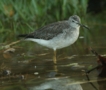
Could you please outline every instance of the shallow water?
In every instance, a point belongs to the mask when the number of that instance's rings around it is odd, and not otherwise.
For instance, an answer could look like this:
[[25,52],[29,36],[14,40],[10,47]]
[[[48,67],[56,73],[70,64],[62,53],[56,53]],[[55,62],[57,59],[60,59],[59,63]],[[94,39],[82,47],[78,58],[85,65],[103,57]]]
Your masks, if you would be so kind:
[[[97,57],[88,50],[89,45],[85,45],[83,42],[83,39],[79,39],[78,42],[80,42],[80,44],[76,42],[76,43],[71,46],[68,47],[60,50],[57,50],[57,64],[55,65],[54,66],[52,58],[53,56],[53,51],[45,47],[39,45],[32,42],[23,42],[13,47],[15,50],[15,52],[11,53],[12,52],[3,53],[5,50],[0,51],[0,90],[36,90],[38,89],[36,88],[41,88],[37,90],[49,89],[47,90],[75,90],[71,88],[75,86],[76,87],[81,88],[81,87],[85,90],[95,90],[88,81],[84,71],[87,70],[88,70],[96,66],[97,66],[97,61],[96,63]],[[105,81],[97,78],[98,72],[95,70],[89,74],[89,77],[91,81],[99,90],[106,90],[106,87],[102,86],[105,85]],[[94,49],[100,54],[105,56],[105,52],[106,46],[105,48],[106,43],[105,42],[101,43],[97,43],[97,41],[93,40],[92,41],[90,45]],[[98,37],[98,40],[104,40],[104,37]],[[98,80],[104,81],[102,82],[98,82]]]

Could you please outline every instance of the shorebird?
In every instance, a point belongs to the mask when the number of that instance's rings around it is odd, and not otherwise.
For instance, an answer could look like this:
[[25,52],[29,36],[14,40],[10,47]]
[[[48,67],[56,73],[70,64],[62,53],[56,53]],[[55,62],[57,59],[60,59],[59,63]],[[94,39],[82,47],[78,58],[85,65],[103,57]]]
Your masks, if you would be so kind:
[[18,37],[24,37],[26,41],[27,40],[33,41],[41,45],[45,46],[54,50],[54,53],[53,62],[56,63],[56,50],[59,49],[66,47],[73,44],[78,38],[79,34],[79,30],[80,26],[87,28],[86,26],[81,24],[80,17],[76,15],[72,15],[74,16],[70,16],[68,20],[60,21],[46,25],[46,26],[40,28],[29,34],[18,35],[20,36]]

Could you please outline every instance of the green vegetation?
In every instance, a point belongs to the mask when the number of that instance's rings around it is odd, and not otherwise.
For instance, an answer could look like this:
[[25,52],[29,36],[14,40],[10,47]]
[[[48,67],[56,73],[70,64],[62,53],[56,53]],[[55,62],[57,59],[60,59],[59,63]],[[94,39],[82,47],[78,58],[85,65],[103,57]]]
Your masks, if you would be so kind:
[[83,17],[84,16],[86,15],[87,0],[54,0],[21,0],[1,0],[0,3],[0,18],[1,16],[0,25],[0,33],[1,39],[0,37],[0,42],[13,41],[16,36],[21,33],[28,33],[46,24],[61,20],[67,19],[70,16],[74,14],[77,14]]
[[[61,20],[68,19],[70,15],[76,14],[80,16],[82,20],[82,23],[87,24],[90,28],[95,29],[93,28],[97,29],[96,34],[99,34],[99,30],[100,30],[102,26],[100,26],[105,24],[103,24],[106,20],[103,16],[105,12],[104,12],[101,14],[94,16],[96,15],[90,15],[86,14],[87,4],[88,0],[19,0],[0,0],[0,19],[1,17],[0,24],[0,37],[1,35],[0,41],[1,43],[5,42],[9,42],[13,41],[17,39],[17,35],[21,33],[27,33],[31,32],[36,29],[45,25],[46,24],[54,22]],[[84,31],[82,30],[80,35],[84,35],[86,37],[84,38],[86,44],[90,38],[88,37],[91,37],[93,32],[86,31],[84,28]]]

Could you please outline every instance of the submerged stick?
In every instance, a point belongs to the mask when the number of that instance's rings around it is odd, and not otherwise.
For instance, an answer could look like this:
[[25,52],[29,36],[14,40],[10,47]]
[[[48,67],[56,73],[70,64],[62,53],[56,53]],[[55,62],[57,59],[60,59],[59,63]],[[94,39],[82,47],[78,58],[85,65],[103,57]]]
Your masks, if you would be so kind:
[[11,46],[18,43],[22,41],[23,39],[19,40],[16,41],[11,43],[1,47],[3,48],[1,49],[6,49],[11,47],[9,46]]

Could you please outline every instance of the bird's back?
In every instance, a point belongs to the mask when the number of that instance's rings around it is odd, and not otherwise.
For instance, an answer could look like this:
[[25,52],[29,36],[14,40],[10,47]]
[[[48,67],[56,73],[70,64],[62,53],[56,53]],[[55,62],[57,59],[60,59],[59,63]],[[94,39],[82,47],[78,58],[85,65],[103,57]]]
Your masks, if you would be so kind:
[[69,21],[59,21],[61,22],[57,22],[50,24],[49,24],[41,28],[40,28],[29,34],[19,35],[19,37],[32,38],[38,39],[49,40],[53,38],[59,34],[63,32],[64,29],[66,29],[70,28],[70,26],[68,22]]

